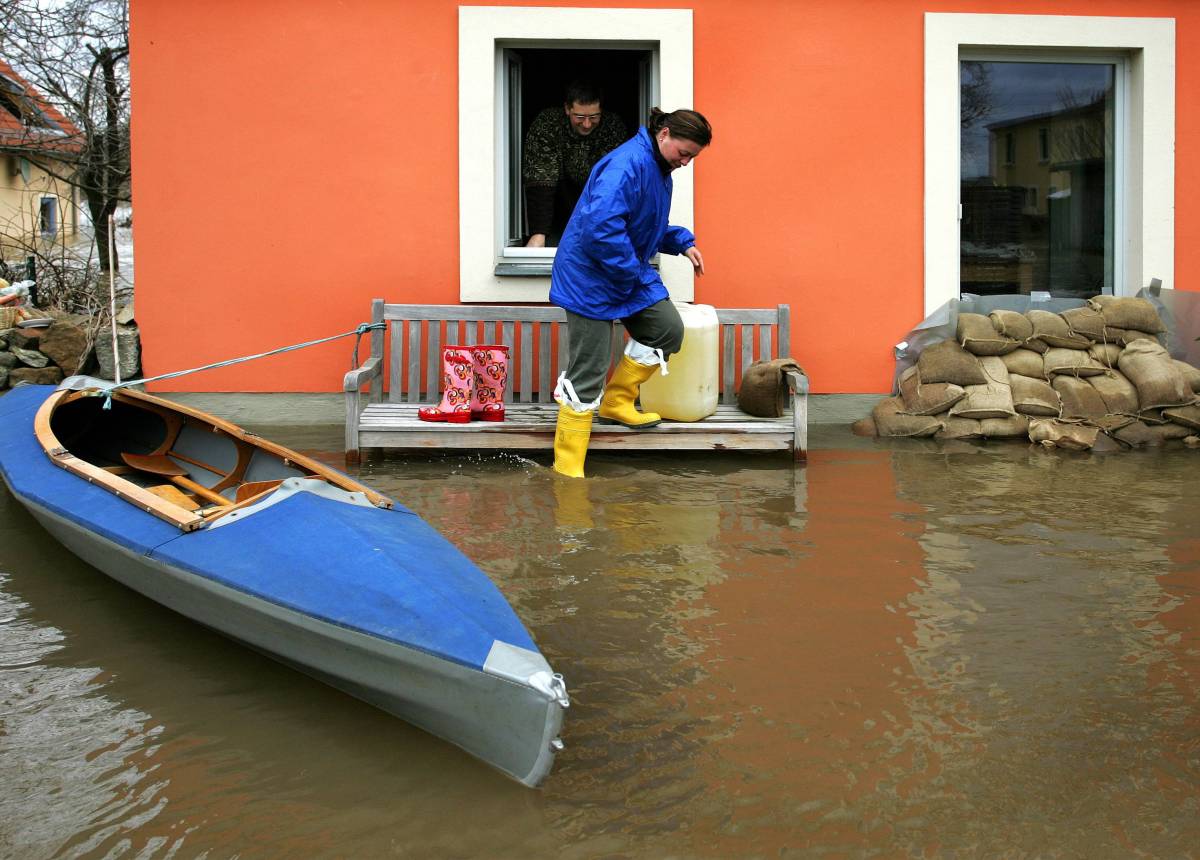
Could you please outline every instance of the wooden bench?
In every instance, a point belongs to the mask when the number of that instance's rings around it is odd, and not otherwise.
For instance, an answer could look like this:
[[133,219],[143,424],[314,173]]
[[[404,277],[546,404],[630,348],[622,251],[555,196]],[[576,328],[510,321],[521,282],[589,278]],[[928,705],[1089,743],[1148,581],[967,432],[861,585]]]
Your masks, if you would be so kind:
[[[356,462],[363,448],[429,449],[552,449],[558,407],[551,397],[560,368],[566,368],[566,314],[561,308],[546,306],[403,305],[372,301],[371,322],[387,324],[387,330],[372,331],[370,357],[345,376],[347,461]],[[789,305],[766,309],[716,309],[720,326],[719,363],[719,404],[716,414],[697,422],[664,422],[657,427],[640,430],[594,422],[589,449],[756,450],[789,450],[797,461],[806,459],[808,377],[790,372],[791,406],[781,418],[757,418],[744,413],[736,406],[736,388],[746,367],[757,359],[773,359],[789,347]],[[496,343],[510,346],[509,378],[505,393],[506,415],[504,422],[434,423],[419,421],[416,410],[441,401],[441,345],[466,345]],[[619,322],[614,328],[614,362],[619,359],[625,335]],[[385,396],[385,365],[390,385]]]

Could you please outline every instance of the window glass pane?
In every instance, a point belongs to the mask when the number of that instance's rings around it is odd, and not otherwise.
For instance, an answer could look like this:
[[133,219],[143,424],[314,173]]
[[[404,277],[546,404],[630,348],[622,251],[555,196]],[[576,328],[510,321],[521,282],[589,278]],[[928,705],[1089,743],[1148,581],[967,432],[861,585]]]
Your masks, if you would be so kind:
[[1105,291],[1112,292],[1114,195],[1114,64],[989,61],[964,60],[960,63],[961,159],[960,289],[963,293],[988,294],[1047,291],[1056,296],[1089,296]]

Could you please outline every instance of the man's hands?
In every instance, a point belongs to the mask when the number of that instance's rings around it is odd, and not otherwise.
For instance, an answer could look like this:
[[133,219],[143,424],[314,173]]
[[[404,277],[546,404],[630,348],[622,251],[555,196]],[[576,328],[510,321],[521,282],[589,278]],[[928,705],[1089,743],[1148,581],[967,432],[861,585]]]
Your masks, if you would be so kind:
[[685,251],[684,254],[692,264],[696,275],[701,276],[705,273],[705,269],[702,255],[696,246],[692,246]]
[[524,247],[537,248],[541,248],[545,247],[546,239],[546,234],[532,234]]

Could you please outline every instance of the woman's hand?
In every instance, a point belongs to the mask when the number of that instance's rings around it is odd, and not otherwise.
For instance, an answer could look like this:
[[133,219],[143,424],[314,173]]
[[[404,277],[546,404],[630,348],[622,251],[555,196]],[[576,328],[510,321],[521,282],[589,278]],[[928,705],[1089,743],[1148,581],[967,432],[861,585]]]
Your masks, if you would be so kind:
[[532,234],[527,242],[525,247],[534,248],[541,248],[545,247],[546,238],[546,234]]
[[696,246],[692,246],[683,253],[690,261],[694,267],[694,271],[697,276],[702,276],[705,272],[704,264],[702,255]]

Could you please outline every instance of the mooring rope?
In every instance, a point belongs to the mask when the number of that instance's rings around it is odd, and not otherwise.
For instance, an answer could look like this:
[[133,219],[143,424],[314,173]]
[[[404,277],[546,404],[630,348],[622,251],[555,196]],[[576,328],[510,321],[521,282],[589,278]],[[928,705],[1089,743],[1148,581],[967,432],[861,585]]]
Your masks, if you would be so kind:
[[102,391],[105,398],[103,409],[111,409],[112,392],[125,387],[175,378],[194,373],[223,367],[310,347],[350,336],[356,334],[351,370],[359,366],[359,349],[362,336],[370,331],[386,329],[386,323],[361,323],[355,330],[327,337],[274,349],[266,352],[235,358],[198,367],[159,375],[151,377],[132,380],[105,387]]

